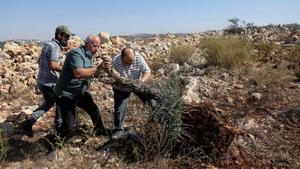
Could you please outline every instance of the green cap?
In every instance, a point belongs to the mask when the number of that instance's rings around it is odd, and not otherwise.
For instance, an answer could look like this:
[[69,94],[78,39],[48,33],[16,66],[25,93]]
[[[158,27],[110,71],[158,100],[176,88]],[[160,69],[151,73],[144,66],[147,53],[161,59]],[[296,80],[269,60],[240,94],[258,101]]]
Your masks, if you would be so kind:
[[74,36],[74,34],[70,31],[68,27],[64,25],[61,25],[57,27],[55,32],[56,34],[61,33],[65,33],[71,36]]

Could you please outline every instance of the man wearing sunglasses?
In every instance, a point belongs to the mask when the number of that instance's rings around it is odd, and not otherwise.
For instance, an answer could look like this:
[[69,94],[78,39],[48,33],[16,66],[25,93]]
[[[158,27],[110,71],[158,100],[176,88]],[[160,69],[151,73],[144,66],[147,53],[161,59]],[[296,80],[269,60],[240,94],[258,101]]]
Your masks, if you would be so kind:
[[67,54],[62,70],[61,75],[58,80],[55,89],[55,93],[57,97],[57,104],[60,106],[62,118],[62,128],[58,131],[59,135],[67,139],[73,136],[75,129],[75,117],[76,119],[75,107],[77,106],[81,108],[87,112],[93,122],[96,135],[107,135],[106,131],[101,118],[100,110],[89,93],[88,90],[90,85],[90,81],[93,76],[97,71],[111,68],[111,64],[109,60],[105,60],[99,65],[94,65],[94,55],[98,52],[101,43],[100,38],[96,35],[89,35],[85,41],[85,45],[78,48],[72,50]]
[[[38,87],[42,94],[44,99],[44,103],[40,106],[24,121],[20,125],[21,128],[24,134],[30,137],[33,137],[33,133],[32,128],[33,124],[42,116],[54,105],[55,101],[55,97],[53,89],[58,79],[60,73],[62,69],[60,62],[61,58],[61,52],[62,48],[67,46],[69,37],[74,35],[69,29],[66,25],[61,25],[56,28],[55,33],[55,37],[51,41],[44,43],[39,60],[39,71],[38,75],[37,82]],[[56,105],[55,125],[56,129],[60,127],[62,122],[60,112],[58,105]]]

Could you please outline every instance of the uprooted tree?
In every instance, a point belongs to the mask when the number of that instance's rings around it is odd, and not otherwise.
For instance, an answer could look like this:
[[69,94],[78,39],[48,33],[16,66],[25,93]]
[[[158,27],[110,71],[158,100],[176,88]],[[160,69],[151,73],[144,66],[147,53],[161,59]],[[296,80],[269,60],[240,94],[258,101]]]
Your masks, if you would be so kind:
[[209,103],[183,103],[181,99],[182,89],[183,88],[182,83],[179,77],[171,77],[168,79],[163,80],[164,84],[159,83],[160,86],[155,88],[139,82],[122,78],[115,70],[106,71],[113,80],[115,84],[133,92],[147,96],[148,100],[145,102],[150,106],[146,113],[149,115],[149,119],[142,130],[142,132],[131,132],[126,136],[119,140],[111,141],[103,146],[102,148],[106,148],[111,144],[120,143],[121,147],[125,147],[127,154],[130,158],[148,160],[154,159],[158,156],[167,156],[188,155],[194,157],[206,157],[207,160],[213,161],[219,158],[225,152],[235,136],[234,130],[228,127],[219,116],[213,105]]

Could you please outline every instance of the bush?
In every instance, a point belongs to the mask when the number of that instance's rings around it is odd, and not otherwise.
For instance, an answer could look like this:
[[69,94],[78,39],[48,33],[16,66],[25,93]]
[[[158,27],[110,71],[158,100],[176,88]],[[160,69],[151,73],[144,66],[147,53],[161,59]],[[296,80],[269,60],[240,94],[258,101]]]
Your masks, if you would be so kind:
[[271,43],[261,42],[256,44],[255,43],[255,48],[257,51],[256,58],[261,61],[265,62],[270,61],[277,62],[282,59],[285,55],[284,54],[284,50],[282,46]]
[[165,55],[162,54],[158,56],[155,56],[153,60],[152,59],[150,63],[149,61],[149,67],[150,65],[151,69],[155,71],[163,67],[166,63],[166,61],[168,57]]
[[257,85],[269,85],[267,86],[274,85],[282,85],[286,84],[290,81],[291,81],[293,77],[290,71],[288,70],[287,65],[282,64],[275,68],[269,67],[259,68],[255,68],[251,67],[247,69],[247,75],[249,79],[254,81]]
[[224,31],[226,34],[238,34],[238,35],[242,33],[244,31],[243,28],[244,27],[253,27],[254,25],[254,23],[248,23],[244,21],[243,20],[241,25],[240,23],[240,19],[236,17],[232,17],[234,18],[231,18],[227,21],[231,23]]
[[184,45],[180,46],[175,46],[171,48],[170,54],[169,58],[170,62],[180,64],[178,65],[183,65],[184,63],[188,62],[189,58],[191,58],[195,52],[195,48],[187,45]]
[[221,37],[223,38],[209,38],[205,39],[201,42],[200,47],[205,50],[207,50],[205,52],[207,55],[207,61],[212,64],[218,66],[226,68],[232,68],[250,60],[253,60],[251,53],[252,48],[251,44],[247,41],[243,39],[231,38],[232,37],[226,38]]
[[8,143],[8,138],[5,132],[0,129],[0,160],[1,162],[4,158],[5,159],[9,146]]
[[183,89],[182,83],[180,77],[175,76],[177,77],[170,77],[162,82],[160,82],[159,87],[163,93],[163,97],[164,97],[161,101],[155,108],[156,109],[150,109],[148,113],[151,119],[158,123],[162,125],[162,127],[170,131],[170,134],[174,137],[178,137],[181,133],[181,114],[183,111],[183,102],[181,98],[182,89]]
[[149,120],[141,130],[140,135],[137,140],[138,144],[133,147],[135,156],[139,160],[144,160],[146,161],[155,159],[159,159],[163,157],[168,157],[170,156],[176,141],[178,141],[182,133],[182,124],[181,115],[184,108],[183,103],[181,99],[181,94],[182,84],[179,77],[172,77],[164,80],[161,80],[159,85],[157,86],[162,90],[164,99],[153,108],[151,109],[149,108],[145,113],[149,115]]
[[232,23],[228,26],[229,27],[225,29],[225,32],[229,34],[241,34],[241,33],[243,30],[241,26],[239,24],[240,19],[239,19],[235,17],[228,20],[228,22]]
[[299,41],[296,45],[291,47],[287,55],[287,60],[291,62],[290,69],[291,67],[294,71],[295,76],[298,78],[298,82],[300,79],[300,43]]
[[288,53],[288,60],[294,62],[300,62],[300,43],[299,41],[296,45],[291,47]]

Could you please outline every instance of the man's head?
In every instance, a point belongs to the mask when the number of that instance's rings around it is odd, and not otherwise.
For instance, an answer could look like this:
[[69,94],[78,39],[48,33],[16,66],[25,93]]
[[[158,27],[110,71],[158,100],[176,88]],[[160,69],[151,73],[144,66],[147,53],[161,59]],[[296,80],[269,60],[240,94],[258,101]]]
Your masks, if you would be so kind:
[[100,38],[96,35],[90,35],[86,38],[85,43],[85,49],[88,53],[89,52],[93,55],[95,55],[99,49],[101,44]]
[[55,31],[55,39],[57,39],[61,45],[61,46],[66,47],[67,45],[67,43],[69,39],[69,37],[74,35],[68,28],[68,27],[64,25],[61,25],[57,27]]
[[127,47],[123,49],[121,53],[121,56],[123,64],[127,65],[131,65],[133,62],[135,58],[135,53],[133,49],[129,47]]

